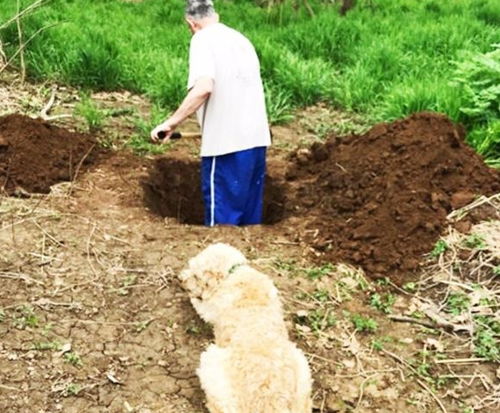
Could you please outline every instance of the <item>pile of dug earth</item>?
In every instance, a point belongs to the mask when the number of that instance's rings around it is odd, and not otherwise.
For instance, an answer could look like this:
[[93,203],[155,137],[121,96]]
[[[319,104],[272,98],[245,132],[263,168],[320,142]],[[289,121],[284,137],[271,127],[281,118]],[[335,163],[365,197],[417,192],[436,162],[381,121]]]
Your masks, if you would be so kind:
[[95,160],[95,156],[98,152],[96,142],[91,136],[66,130],[53,125],[40,119],[33,119],[23,115],[11,114],[0,118],[0,193],[10,195],[21,195],[29,193],[49,193],[51,185],[64,181],[70,181],[83,171]]
[[370,277],[391,277],[396,283],[410,279],[426,254],[432,250],[445,225],[448,213],[469,203],[478,195],[489,195],[500,192],[500,171],[488,167],[483,161],[464,141],[464,130],[444,116],[432,113],[419,113],[398,122],[377,125],[364,135],[341,139],[333,137],[324,144],[315,144],[308,150],[299,150],[292,156],[293,164],[286,176],[294,190],[293,213],[311,217],[307,241],[322,253],[321,260],[345,261],[362,267]]

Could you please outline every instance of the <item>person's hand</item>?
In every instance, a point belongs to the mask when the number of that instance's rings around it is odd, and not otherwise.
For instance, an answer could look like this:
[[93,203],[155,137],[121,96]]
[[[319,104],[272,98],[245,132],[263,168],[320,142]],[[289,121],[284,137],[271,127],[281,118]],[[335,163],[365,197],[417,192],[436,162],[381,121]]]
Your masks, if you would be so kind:
[[175,129],[175,126],[167,120],[156,127],[151,131],[151,139],[154,143],[158,143],[159,142],[163,144],[167,142],[170,138]]

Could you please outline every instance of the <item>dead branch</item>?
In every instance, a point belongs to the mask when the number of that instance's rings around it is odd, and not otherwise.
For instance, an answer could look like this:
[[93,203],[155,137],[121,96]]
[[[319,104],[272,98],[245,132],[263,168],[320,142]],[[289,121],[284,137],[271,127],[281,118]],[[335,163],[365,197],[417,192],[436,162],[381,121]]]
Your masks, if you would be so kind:
[[11,57],[7,62],[0,70],[0,74],[4,72],[5,70],[19,54],[23,52],[27,45],[39,34],[45,30],[46,30],[57,25],[57,23],[53,23],[45,26],[37,30],[27,41],[23,43],[20,47]]
[[20,0],[17,0],[17,5],[16,24],[18,36],[19,48],[20,53],[19,54],[20,58],[21,72],[21,84],[23,84],[25,80],[26,74],[26,69],[24,56],[23,39],[23,35],[22,31],[20,13],[21,9]]
[[388,318],[394,321],[399,322],[405,322],[420,325],[425,327],[430,328],[436,329],[441,327],[448,328],[447,326],[441,326],[437,325],[434,323],[421,320],[406,316],[396,315],[388,315]]
[[32,4],[21,11],[19,11],[12,17],[4,23],[0,25],[0,30],[4,29],[5,28],[18,19],[22,18],[26,15],[32,12],[36,9],[43,5],[47,0],[37,0]]
[[463,358],[461,359],[439,359],[435,360],[436,365],[437,364],[474,364],[480,362],[488,362],[489,360],[482,358]]
[[40,115],[42,119],[47,120],[48,116],[48,114],[52,108],[54,104],[56,95],[57,87],[58,86],[54,86],[51,91],[51,94],[49,100],[45,106],[41,109]]
[[7,60],[7,57],[3,49],[3,44],[1,38],[0,41],[0,67],[2,67],[6,64]]
[[[422,375],[407,362],[397,355],[385,349],[381,349],[380,351],[385,354],[392,358],[396,361],[410,369],[417,377],[422,377]],[[424,382],[417,378],[416,380],[419,385],[427,391],[436,402],[443,413],[447,413],[447,411],[440,399],[437,396]]]

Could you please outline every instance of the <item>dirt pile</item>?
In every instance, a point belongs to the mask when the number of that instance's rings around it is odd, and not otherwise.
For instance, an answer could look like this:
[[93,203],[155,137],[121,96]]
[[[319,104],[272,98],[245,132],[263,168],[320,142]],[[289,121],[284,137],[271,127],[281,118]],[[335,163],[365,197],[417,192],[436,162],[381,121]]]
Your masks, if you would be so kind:
[[446,215],[452,210],[468,204],[478,194],[492,194],[500,191],[500,173],[486,166],[480,157],[464,142],[464,131],[444,116],[430,113],[421,113],[393,123],[377,125],[364,135],[343,139],[332,138],[324,144],[316,144],[308,151],[300,150],[293,156],[294,164],[287,173],[287,178],[295,188],[292,214],[307,214],[314,217],[310,224],[310,241],[315,248],[325,252],[325,258],[335,261],[341,260],[361,265],[371,277],[390,276],[397,281],[401,281],[419,266],[423,255],[431,251],[445,224]]
[[14,114],[0,117],[0,191],[9,195],[25,192],[34,193],[49,193],[51,185],[63,181],[73,180],[77,174],[82,172],[88,165],[94,161],[97,150],[96,141],[88,135],[71,132],[67,130],[53,125],[40,119],[33,119],[23,115]]

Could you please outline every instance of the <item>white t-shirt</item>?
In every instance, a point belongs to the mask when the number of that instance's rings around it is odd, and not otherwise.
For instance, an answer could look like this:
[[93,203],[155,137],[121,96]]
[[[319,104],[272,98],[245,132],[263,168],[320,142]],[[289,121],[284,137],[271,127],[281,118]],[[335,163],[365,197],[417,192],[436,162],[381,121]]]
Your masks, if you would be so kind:
[[264,93],[260,72],[260,66],[256,52],[249,40],[240,33],[220,23],[215,23],[204,28],[193,35],[190,46],[188,90],[192,88],[197,80],[203,77],[211,77],[214,81],[214,87],[209,99],[197,112],[198,120],[202,129],[201,156],[216,156],[262,146],[269,146],[271,142],[266,112]]

